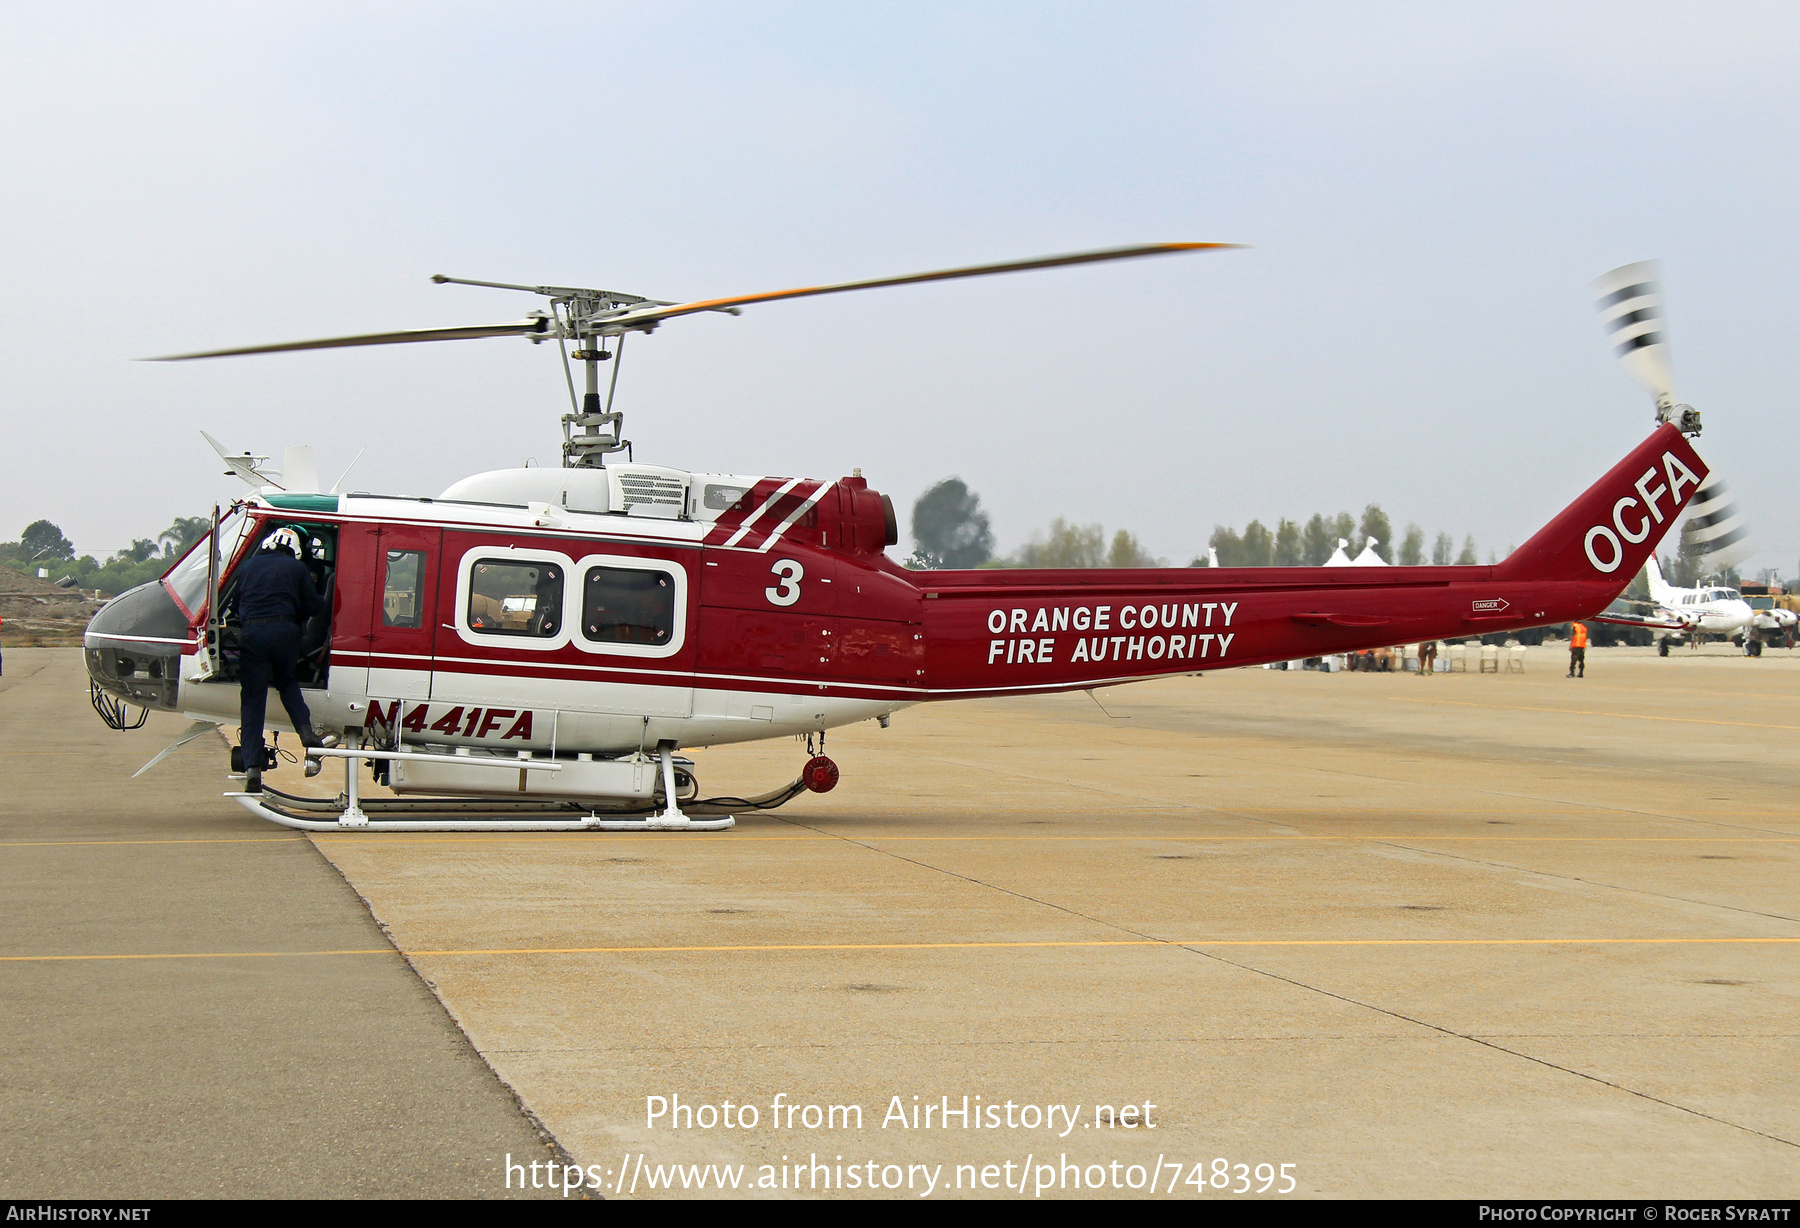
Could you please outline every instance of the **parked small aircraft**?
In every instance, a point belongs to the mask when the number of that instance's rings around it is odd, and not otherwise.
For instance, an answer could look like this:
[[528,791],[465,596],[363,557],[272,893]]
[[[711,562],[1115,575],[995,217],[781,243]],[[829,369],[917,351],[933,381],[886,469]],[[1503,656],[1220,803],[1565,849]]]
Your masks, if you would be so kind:
[[1601,621],[1671,630],[1681,634],[1659,637],[1659,651],[1666,656],[1671,645],[1703,635],[1722,635],[1744,649],[1748,655],[1760,655],[1763,644],[1784,641],[1793,633],[1797,617],[1793,611],[1773,608],[1758,611],[1733,588],[1721,586],[1684,588],[1668,585],[1655,558],[1646,561],[1645,571],[1654,612],[1642,617],[1619,615],[1602,616]]

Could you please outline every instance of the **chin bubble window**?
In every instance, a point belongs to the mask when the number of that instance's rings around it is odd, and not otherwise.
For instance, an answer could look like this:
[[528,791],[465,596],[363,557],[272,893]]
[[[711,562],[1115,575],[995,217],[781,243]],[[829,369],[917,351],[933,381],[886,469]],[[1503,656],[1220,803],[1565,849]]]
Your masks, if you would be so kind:
[[560,632],[563,589],[563,569],[553,564],[478,558],[472,566],[466,621],[468,629],[486,635],[543,638],[552,638]]
[[583,585],[582,633],[588,641],[604,644],[626,644],[659,647],[671,644],[674,631],[676,586],[670,574],[653,570],[595,567],[587,570]]

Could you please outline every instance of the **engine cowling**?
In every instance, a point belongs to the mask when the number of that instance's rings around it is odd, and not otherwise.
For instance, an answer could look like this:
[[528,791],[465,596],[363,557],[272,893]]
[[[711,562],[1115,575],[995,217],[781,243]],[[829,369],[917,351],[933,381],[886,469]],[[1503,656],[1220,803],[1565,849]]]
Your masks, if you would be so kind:
[[897,517],[890,497],[872,490],[859,472],[836,482],[831,495],[821,500],[819,520],[827,547],[857,554],[879,554],[888,546],[897,545],[899,540]]

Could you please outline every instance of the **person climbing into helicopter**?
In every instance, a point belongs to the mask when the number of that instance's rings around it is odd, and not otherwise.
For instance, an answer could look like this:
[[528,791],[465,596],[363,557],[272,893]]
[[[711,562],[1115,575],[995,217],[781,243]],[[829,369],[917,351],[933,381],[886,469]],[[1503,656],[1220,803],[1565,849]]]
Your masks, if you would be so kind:
[[[325,604],[304,561],[304,539],[294,527],[283,527],[268,535],[260,549],[239,566],[229,608],[235,612],[239,627],[240,715],[240,751],[245,772],[245,793],[262,792],[263,736],[268,691],[275,686],[303,748],[312,749],[337,745],[335,734],[323,739],[315,730],[296,677],[305,620],[323,610]],[[309,762],[309,775],[316,771]]]

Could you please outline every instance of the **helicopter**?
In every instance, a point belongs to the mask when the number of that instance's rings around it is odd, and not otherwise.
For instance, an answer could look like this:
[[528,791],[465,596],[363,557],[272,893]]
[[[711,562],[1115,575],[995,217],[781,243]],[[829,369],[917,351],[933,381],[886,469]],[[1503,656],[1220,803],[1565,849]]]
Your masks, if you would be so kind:
[[[841,773],[824,752],[827,731],[928,702],[1066,692],[1423,640],[1487,634],[1589,617],[1610,605],[1709,475],[1690,443],[1699,415],[1685,406],[1499,565],[1423,567],[907,570],[884,553],[899,542],[895,506],[857,471],[836,480],[690,471],[635,461],[614,401],[623,340],[680,317],[797,297],[1232,247],[1218,243],[1160,243],[717,299],[674,302],[599,290],[434,277],[434,282],[534,293],[548,302],[522,319],[494,325],[401,331],[170,355],[168,362],[327,348],[514,336],[558,345],[570,396],[560,468],[499,469],[460,479],[435,498],[321,490],[309,456],[291,449],[279,476],[260,457],[220,455],[253,493],[213,513],[210,531],[157,581],[113,598],[88,625],[84,649],[95,708],[112,727],[132,727],[128,706],[185,714],[194,724],[155,760],[235,721],[239,700],[231,595],[238,564],[278,529],[293,529],[328,608],[304,627],[300,682],[317,727],[341,736],[341,746],[307,749],[309,770],[330,757],[343,761],[345,789],[332,799],[274,789],[225,794],[258,816],[298,830],[723,830],[742,815],[835,787]],[[758,796],[702,798],[688,749],[787,736],[804,740],[808,756],[795,780]],[[273,759],[270,747],[237,747],[233,767]],[[584,392],[577,398],[571,359],[584,365]],[[386,794],[362,795],[363,768]],[[614,363],[602,398],[600,363]]]

